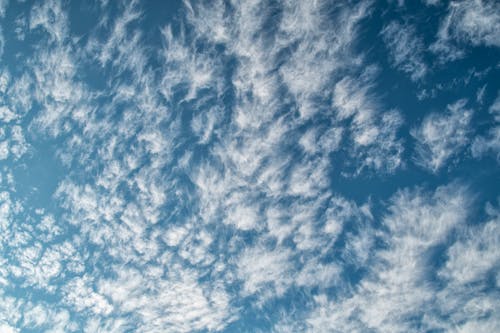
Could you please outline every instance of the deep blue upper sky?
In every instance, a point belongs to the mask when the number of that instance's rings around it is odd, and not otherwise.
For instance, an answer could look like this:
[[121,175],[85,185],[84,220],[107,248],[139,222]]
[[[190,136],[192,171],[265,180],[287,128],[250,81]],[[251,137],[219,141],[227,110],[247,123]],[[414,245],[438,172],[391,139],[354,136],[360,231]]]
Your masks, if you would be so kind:
[[367,1],[222,0],[204,1],[30,1],[0,0],[0,333],[35,332],[500,332],[500,6],[494,1]]

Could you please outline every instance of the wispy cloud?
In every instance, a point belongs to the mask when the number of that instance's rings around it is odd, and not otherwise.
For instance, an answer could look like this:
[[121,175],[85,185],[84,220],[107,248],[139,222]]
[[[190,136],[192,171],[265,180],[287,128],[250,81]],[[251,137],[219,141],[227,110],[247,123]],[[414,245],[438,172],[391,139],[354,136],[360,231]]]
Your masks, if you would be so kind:
[[410,77],[414,82],[423,79],[426,75],[428,69],[423,59],[423,53],[425,49],[422,39],[417,36],[416,28],[411,25],[398,23],[397,21],[393,21],[381,30],[383,39],[391,55],[393,66],[410,75]]
[[443,113],[432,113],[426,116],[419,127],[412,130],[412,135],[417,141],[415,162],[420,165],[436,173],[440,169],[454,156],[461,152],[469,142],[471,129],[470,124],[473,112],[472,110],[466,107],[467,100],[460,100],[447,106],[447,110]]
[[496,157],[497,162],[500,162],[500,93],[498,93],[496,98],[493,103],[489,108],[489,112],[493,118],[493,123],[491,127],[485,135],[479,135],[475,137],[473,142],[471,146],[471,151],[473,156],[477,158],[483,156],[489,152],[492,152]]
[[365,168],[388,172],[393,172],[402,165],[401,155],[404,149],[401,141],[398,137],[397,132],[403,121],[399,112],[395,110],[383,112],[381,104],[377,97],[371,93],[378,68],[372,66],[367,68],[359,77],[346,77],[336,83],[333,93],[333,106],[336,111],[336,116],[339,121],[346,121],[350,124],[349,128],[353,148],[350,152],[357,162],[355,175]]
[[475,1],[453,1],[449,4],[447,16],[443,18],[437,36],[436,42],[431,45],[430,49],[441,57],[441,61],[455,60],[463,57],[466,51],[461,47],[464,43],[476,46],[482,45],[489,46],[500,46],[500,38],[497,33],[500,28],[500,9],[498,4],[493,1],[473,0]]
[[[434,192],[427,192],[417,189],[400,191],[392,199],[383,223],[387,231],[379,235],[386,245],[378,250],[370,263],[370,273],[355,287],[330,299],[327,295],[315,296],[312,310],[295,318],[301,322],[290,322],[290,317],[285,317],[274,331],[279,332],[288,325],[310,332],[353,331],[397,331],[414,332],[437,329],[467,331],[472,328],[485,329],[498,327],[494,309],[499,305],[487,292],[476,292],[485,287],[489,272],[495,271],[498,260],[496,252],[489,248],[500,241],[493,231],[496,211],[491,205],[489,209],[491,220],[470,228],[467,223],[471,198],[466,189],[457,183],[437,188]],[[463,232],[464,241],[459,240],[446,250],[446,261],[437,267],[437,275],[446,280],[444,284],[431,278],[436,275],[433,258],[456,230]],[[473,259],[483,254],[490,258],[480,263]],[[470,290],[472,281],[480,282],[482,287]],[[467,303],[466,310],[459,310]],[[452,321],[448,320],[450,314],[454,317]]]

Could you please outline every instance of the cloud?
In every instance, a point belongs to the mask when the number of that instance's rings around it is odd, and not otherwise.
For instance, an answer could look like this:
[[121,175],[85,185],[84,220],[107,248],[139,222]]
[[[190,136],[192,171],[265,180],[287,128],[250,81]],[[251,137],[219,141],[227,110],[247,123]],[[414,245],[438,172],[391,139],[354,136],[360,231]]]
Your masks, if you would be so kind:
[[500,242],[498,230],[499,226],[498,221],[498,217],[493,217],[493,219],[482,225],[480,227],[472,228],[465,233],[460,241],[452,245],[448,250],[448,260],[443,268],[439,273],[443,278],[454,283],[465,285],[486,278],[489,271],[495,267],[500,260],[500,252],[497,247]]
[[193,100],[199,92],[204,89],[214,89],[218,92],[220,84],[215,78],[220,76],[221,66],[215,54],[193,52],[192,46],[186,41],[187,37],[185,35],[175,36],[173,34],[171,26],[167,26],[162,29],[162,34],[164,46],[162,51],[164,71],[161,86],[162,93],[168,99],[172,98],[172,94],[187,85],[185,100]]
[[284,81],[291,93],[295,96],[301,116],[307,118],[317,112],[314,98],[320,97],[326,86],[331,84],[336,71],[356,63],[356,58],[351,59],[352,53],[350,49],[356,38],[359,21],[368,15],[370,8],[369,3],[363,2],[351,8],[342,8],[336,15],[335,34],[324,33],[333,27],[324,14],[329,11],[322,6],[326,6],[326,2],[286,4],[284,16],[280,27],[283,31],[283,36],[292,39],[280,41],[284,43],[298,42],[291,56],[280,69]]
[[9,146],[8,141],[4,141],[0,142],[0,160],[4,160],[8,158],[9,154]]
[[[475,329],[481,331],[496,330],[500,324],[497,318],[498,301],[495,297],[495,288],[488,279],[498,271],[498,251],[494,250],[500,241],[495,230],[498,224],[498,208],[488,203],[486,210],[489,219],[474,225],[467,224],[472,200],[468,190],[456,182],[427,192],[417,189],[400,191],[394,195],[388,208],[388,212],[383,221],[386,231],[379,235],[386,246],[378,249],[368,265],[370,272],[353,288],[337,292],[334,297],[324,294],[315,295],[307,311],[286,315],[275,327],[275,332],[286,331],[286,327],[295,327],[301,332],[363,331],[370,330],[376,332],[395,331],[418,332],[423,329],[468,332]],[[437,263],[431,258],[439,254],[444,255],[443,262]],[[457,232],[460,236],[454,241],[448,242]]]
[[430,170],[435,173],[440,169],[453,157],[458,155],[469,142],[471,129],[470,124],[473,112],[472,110],[466,108],[467,101],[463,99],[447,106],[447,110],[442,113],[431,113],[425,117],[420,126],[412,130],[411,134],[417,141],[415,160],[417,164]]
[[[121,3],[119,7],[120,14],[116,16],[111,25],[109,31],[101,31],[106,38],[102,40],[96,36],[88,41],[86,52],[97,60],[103,67],[110,63],[120,73],[127,69],[132,71],[137,75],[143,74],[142,69],[145,65],[145,57],[143,53],[143,48],[139,45],[141,36],[138,30],[134,29],[129,29],[131,25],[141,18],[142,14],[137,1],[132,1],[126,4]],[[110,16],[106,16],[101,19],[104,21],[111,21]]]
[[[462,332],[497,330],[500,326],[498,315],[499,304],[496,293],[498,286],[498,280],[493,282],[493,287],[488,280],[492,275],[497,274],[499,258],[498,247],[500,240],[498,236],[498,208],[488,203],[486,206],[487,220],[461,231],[458,239],[447,249],[447,260],[438,273],[446,285],[446,288],[437,293],[437,300],[441,313],[455,324],[457,331]],[[446,327],[450,325],[445,321],[442,325]]]
[[106,315],[110,314],[113,309],[112,305],[100,294],[94,291],[91,284],[91,280],[88,276],[84,276],[73,279],[65,285],[65,301],[69,304],[73,305],[76,311],[80,312],[89,310],[96,314],[101,314]]
[[0,3],[0,17],[4,17],[9,4],[9,0],[1,0]]
[[211,287],[200,285],[196,280],[196,273],[192,271],[187,271],[177,266],[171,266],[175,267],[175,271],[168,272],[166,278],[162,278],[164,269],[158,266],[156,270],[150,269],[143,273],[131,268],[117,269],[117,279],[102,279],[99,283],[99,290],[110,299],[112,303],[122,315],[133,313],[137,320],[132,324],[137,330],[148,331],[154,331],[159,328],[173,330],[179,332],[188,332],[205,329],[212,330],[219,330],[232,320],[228,297],[224,291],[213,282]]
[[0,323],[0,329],[2,332],[9,333],[14,333],[18,332],[18,330],[12,327],[5,323]]
[[21,14],[15,20],[15,27],[14,31],[16,38],[20,41],[24,41],[26,35],[26,31],[28,27],[27,19],[25,15]]
[[0,109],[0,121],[5,122],[3,123],[8,123],[17,118],[18,116],[13,112],[6,106],[1,106]]
[[[394,331],[417,332],[423,329],[439,329],[443,323],[436,324],[441,318],[433,319],[436,310],[435,296],[438,286],[430,282],[429,274],[432,274],[429,260],[434,247],[443,244],[454,229],[464,227],[467,220],[470,198],[465,188],[456,183],[438,188],[433,192],[427,192],[417,189],[400,191],[392,197],[387,214],[383,220],[385,231],[379,235],[386,246],[377,249],[375,255],[368,264],[369,272],[359,283],[351,288],[340,291],[333,296],[322,294],[314,297],[311,310],[298,319],[306,322],[304,332],[358,331],[372,330],[377,332]],[[423,318],[422,322],[414,318]]]
[[500,9],[498,4],[493,1],[474,0],[472,1],[453,1],[449,4],[447,16],[442,19],[438,33],[436,42],[431,45],[430,50],[437,54],[441,59],[441,61],[450,61],[464,57],[465,52],[461,45],[466,44],[474,46],[500,46],[500,38],[497,32],[500,28]]
[[486,134],[476,136],[473,141],[471,147],[471,151],[474,158],[479,158],[485,155],[489,152],[492,152],[496,157],[497,162],[500,161],[500,91],[495,100],[489,109],[489,113],[493,116],[493,121],[492,125],[489,129]]
[[31,9],[29,27],[32,30],[40,28],[49,34],[51,42],[58,43],[62,43],[66,37],[67,39],[68,30],[66,13],[64,11],[61,2],[53,0],[35,4]]
[[290,276],[293,269],[290,256],[293,254],[288,250],[284,249],[278,249],[270,250],[260,247],[254,248],[246,249],[238,261],[238,267],[237,271],[238,277],[244,281],[243,296],[257,293],[263,295],[264,299],[271,297],[282,296],[289,287],[293,281]]
[[[5,38],[3,34],[3,31],[0,26],[0,58],[1,58],[4,52],[5,42]],[[0,13],[1,16],[1,11]],[[1,10],[1,7],[0,9]]]
[[411,25],[404,25],[394,21],[392,21],[382,29],[381,33],[384,41],[390,53],[393,66],[410,75],[410,78],[414,81],[422,80],[426,76],[428,69],[423,59],[424,45],[422,39],[418,37],[415,27]]
[[392,173],[402,165],[401,155],[404,149],[401,141],[398,137],[397,133],[403,121],[399,112],[395,110],[383,112],[379,101],[371,92],[377,72],[377,67],[369,67],[358,77],[345,77],[335,84],[333,95],[333,105],[338,121],[348,121],[352,147],[350,154],[354,157],[356,170],[354,174],[358,174],[365,168]]
[[[383,91],[384,71],[360,44],[375,8],[375,2],[342,3],[278,1],[185,1],[169,22],[155,8],[135,1],[124,3],[101,2],[84,8],[97,23],[81,36],[74,33],[81,30],[78,6],[60,0],[39,2],[23,13],[6,11],[12,26],[3,25],[7,43],[12,42],[16,64],[0,71],[0,328],[54,332],[181,332],[256,329],[248,318],[262,320],[262,331],[394,331],[496,329],[495,294],[484,289],[498,283],[497,216],[489,213],[488,221],[469,226],[471,195],[459,182],[427,191],[417,188],[403,189],[392,195],[376,188],[381,178],[390,192],[405,165],[404,110],[394,109],[392,96]],[[469,145],[472,111],[467,109],[465,100],[459,100],[442,113],[430,113],[412,133],[417,143],[415,162],[436,173]],[[422,39],[413,25],[391,22],[381,24],[391,64],[420,84],[428,74]],[[489,149],[490,132],[477,136],[472,151],[477,158]],[[460,44],[449,28],[449,45]],[[490,111],[496,120],[496,102]],[[491,41],[486,36],[478,46]]]

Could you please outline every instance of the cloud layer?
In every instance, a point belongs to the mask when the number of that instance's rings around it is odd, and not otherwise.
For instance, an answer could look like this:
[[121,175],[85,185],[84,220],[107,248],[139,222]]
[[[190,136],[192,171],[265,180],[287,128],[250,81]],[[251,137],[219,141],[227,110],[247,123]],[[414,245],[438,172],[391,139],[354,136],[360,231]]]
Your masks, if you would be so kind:
[[[499,190],[485,183],[498,176],[499,149],[498,23],[497,4],[479,1],[423,4],[418,11],[440,10],[427,29],[404,3],[309,1],[181,1],[169,4],[107,1],[81,4],[52,0],[22,3],[0,1],[0,332],[8,332],[415,332],[430,331],[489,332],[500,330]],[[475,54],[484,49],[494,56],[485,66]]]

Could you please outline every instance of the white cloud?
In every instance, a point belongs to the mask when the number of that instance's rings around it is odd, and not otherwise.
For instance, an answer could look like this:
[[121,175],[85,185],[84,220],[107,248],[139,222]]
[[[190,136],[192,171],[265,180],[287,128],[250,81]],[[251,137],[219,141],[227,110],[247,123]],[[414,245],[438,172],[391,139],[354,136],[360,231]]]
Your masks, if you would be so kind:
[[[207,144],[211,140],[213,136],[217,126],[220,122],[220,118],[222,117],[222,111],[219,107],[215,107],[208,110],[197,115],[192,119],[191,124],[194,133],[198,136],[200,140],[200,144]],[[194,88],[190,88],[194,91],[197,90]]]
[[[369,271],[357,285],[345,289],[339,288],[334,296],[321,293],[313,298],[308,311],[284,314],[280,323],[275,326],[275,332],[282,332],[293,326],[299,332],[343,332],[347,331],[402,332],[419,332],[423,330],[437,330],[462,332],[485,331],[495,331],[499,328],[497,294],[487,288],[489,276],[498,272],[498,245],[500,241],[498,234],[498,208],[487,204],[488,221],[469,226],[468,221],[472,199],[467,189],[456,183],[437,188],[433,193],[420,190],[401,190],[393,196],[383,223],[386,230],[378,235],[385,246],[376,250],[368,265]],[[445,246],[446,258],[436,271],[434,257],[436,249]],[[451,244],[447,241],[458,233],[459,238]]]
[[20,41],[24,41],[28,27],[28,23],[27,20],[26,15],[22,14],[15,19],[14,24],[15,22],[15,27],[14,31],[16,38]]
[[317,160],[313,160],[295,166],[292,171],[289,180],[289,193],[292,195],[298,195],[306,198],[311,197],[315,197],[325,189],[327,188],[329,184],[328,171],[330,166],[326,159],[319,159]]
[[470,141],[469,137],[471,132],[470,123],[472,117],[473,111],[466,108],[467,101],[463,99],[447,106],[447,111],[440,113],[434,112],[426,116],[419,127],[412,130],[411,134],[417,141],[415,162],[435,173],[445,165],[452,157],[457,156]]
[[[292,40],[284,40],[279,42],[286,43],[298,42],[296,49],[280,70],[284,80],[291,93],[295,96],[301,116],[307,119],[319,111],[312,99],[321,97],[325,88],[332,83],[332,78],[336,71],[356,63],[357,59],[350,53],[350,48],[357,36],[358,23],[369,13],[370,8],[368,2],[361,2],[356,6],[343,8],[339,5],[340,11],[336,13],[335,25],[332,27],[327,15],[323,14],[329,11],[322,7],[328,4],[322,1],[317,2],[286,2],[285,11],[280,27],[283,31],[283,35]],[[336,33],[328,33],[328,28],[334,28]]]
[[393,66],[410,75],[410,76],[413,81],[417,81],[422,79],[426,76],[428,69],[423,59],[424,45],[422,40],[417,35],[415,27],[411,25],[404,25],[394,21],[385,26],[381,32],[385,43],[391,56]]
[[13,112],[6,106],[0,106],[0,121],[5,122],[3,123],[8,123],[16,119],[18,116]]
[[184,270],[176,264],[164,279],[159,275],[148,275],[148,271],[142,273],[134,269],[121,268],[116,271],[117,279],[102,279],[99,283],[99,290],[110,299],[118,312],[123,314],[134,313],[139,321],[131,323],[137,330],[144,331],[170,330],[178,332],[188,332],[205,329],[212,330],[219,330],[232,320],[228,297],[223,288],[213,281],[210,288],[197,282],[196,272]]
[[[4,52],[5,44],[5,37],[4,37],[2,28],[0,26],[0,58],[1,58]],[[1,7],[0,9],[1,11]],[[1,12],[0,14],[1,16]]]
[[351,202],[340,196],[335,196],[330,199],[328,207],[325,212],[326,220],[323,230],[331,236],[335,236],[339,234],[346,223],[350,221],[356,221],[363,218],[363,214],[366,217],[367,214],[361,210],[359,208],[355,203]]
[[244,283],[243,296],[257,294],[266,299],[271,297],[282,296],[293,282],[291,275],[293,271],[293,267],[290,258],[292,254],[289,249],[279,248],[269,250],[264,247],[258,247],[245,249],[237,263],[237,272],[238,276]]
[[[116,69],[119,74],[127,70],[131,71],[139,78],[143,78],[146,59],[143,48],[140,43],[142,38],[141,34],[138,30],[130,28],[132,24],[138,21],[141,17],[142,13],[138,5],[138,1],[131,1],[119,5],[118,10],[119,14],[112,18],[109,13],[105,13],[101,19],[100,24],[97,28],[101,28],[101,35],[92,36],[86,46],[85,52],[91,57],[99,61],[102,67],[110,64]],[[102,35],[106,36],[104,41]],[[111,29],[107,29],[109,24]]]
[[4,295],[4,287],[0,292],[0,326],[6,330],[14,330],[14,332],[18,332],[17,327],[17,322],[21,319],[22,311],[23,301],[9,295]]
[[477,281],[486,278],[489,271],[493,269],[500,261],[500,225],[498,217],[496,217],[485,224],[467,231],[462,237],[462,240],[452,245],[448,250],[448,260],[439,274],[452,284],[465,284]]
[[228,215],[227,223],[234,225],[239,229],[244,230],[250,230],[256,227],[258,223],[259,216],[258,215],[258,209],[249,205],[244,203],[244,200],[239,199],[242,201],[234,205],[231,205],[229,210]]
[[500,123],[500,89],[497,93],[497,96],[493,103],[490,107],[489,109],[489,113],[492,114],[494,119],[495,123],[496,124]]
[[482,333],[494,332],[500,329],[500,321],[493,319],[494,320],[484,319],[480,319],[473,321],[468,321],[464,324],[458,326],[456,331],[460,333],[471,333],[475,332]]
[[431,45],[430,49],[441,57],[442,61],[453,60],[464,57],[465,52],[460,45],[464,43],[476,46],[482,45],[489,46],[500,46],[500,38],[498,32],[500,28],[500,6],[494,1],[473,0],[471,1],[453,1],[449,4],[447,16],[443,18],[438,32],[436,42]]
[[5,323],[0,323],[0,331],[3,333],[14,333],[19,332],[19,330]]
[[6,160],[9,155],[9,142],[7,141],[3,141],[1,142],[0,143],[0,160]]
[[310,332],[353,331],[373,330],[377,332],[396,331],[417,332],[423,328],[432,329],[432,323],[423,322],[422,328],[410,318],[417,316],[432,316],[434,312],[432,303],[435,292],[432,285],[426,284],[428,250],[438,244],[442,244],[453,229],[462,226],[466,220],[469,197],[463,188],[456,184],[438,188],[434,193],[405,190],[396,194],[392,199],[388,214],[383,222],[388,231],[381,237],[387,246],[377,251],[375,260],[369,263],[370,273],[354,288],[345,294],[341,293],[331,300],[325,294],[315,297],[315,307],[305,318]]
[[185,238],[189,231],[187,228],[179,226],[175,227],[173,227],[168,229],[164,236],[165,243],[169,246],[170,246],[174,247],[179,245],[181,241]]
[[0,76],[0,93],[5,94],[5,93],[10,81],[10,75],[8,71],[6,70],[2,70]]
[[0,0],[0,17],[4,17],[9,4],[9,0]]
[[454,328],[459,332],[480,332],[495,331],[500,328],[499,311],[499,302],[495,291],[491,291],[488,280],[491,275],[498,274],[499,253],[498,248],[500,241],[498,234],[498,207],[494,208],[488,204],[486,210],[489,216],[487,221],[464,229],[461,233],[458,240],[447,250],[447,261],[438,273],[446,284],[446,288],[437,293],[437,303],[441,313],[450,318],[442,322],[442,327],[450,327],[450,323],[456,323]]
[[315,287],[320,286],[323,288],[335,285],[335,283],[339,283],[341,270],[339,266],[335,264],[324,264],[320,263],[316,260],[308,260],[304,265],[304,266],[298,274],[295,280],[296,285],[299,286]]
[[96,314],[101,314],[106,315],[110,314],[113,309],[112,305],[108,301],[105,297],[95,291],[92,286],[92,281],[87,275],[82,277],[73,279],[65,284],[65,301],[74,306],[74,309],[79,312],[89,310]]
[[61,333],[75,331],[75,323],[71,321],[71,317],[68,310],[63,309],[56,312],[54,312],[50,320],[51,324],[49,328],[45,329],[47,333]]
[[500,37],[497,32],[500,28],[500,8],[498,3],[478,0],[472,1],[463,1],[450,4],[449,15],[450,24],[448,33],[456,39],[464,39],[474,45],[500,46]]
[[51,41],[58,43],[62,42],[67,36],[67,18],[60,1],[54,0],[46,1],[40,4],[36,4],[31,8],[29,27],[31,30],[41,28],[47,32],[50,36]]
[[316,128],[312,128],[308,130],[300,137],[299,144],[303,147],[304,151],[310,154],[315,154],[319,152],[328,154],[339,149],[341,140],[342,139],[343,129],[341,128],[332,127],[322,133]]
[[356,160],[356,169],[355,174],[359,174],[366,167],[380,171],[393,172],[403,164],[401,157],[403,150],[403,146],[401,140],[397,138],[397,133],[403,121],[399,112],[395,110],[384,112],[380,110],[381,106],[376,97],[371,92],[374,78],[377,74],[377,67],[368,67],[359,78],[345,77],[335,85],[333,93],[333,106],[336,111],[336,116],[339,121],[348,121],[353,148],[350,153]]
[[38,304],[34,305],[28,306],[23,315],[23,326],[32,328],[35,327],[39,327],[47,323],[49,316],[48,310],[43,305]]
[[477,158],[481,157],[491,151],[496,157],[497,162],[500,162],[500,91],[495,100],[488,110],[493,117],[493,123],[491,127],[486,134],[475,137],[473,142],[471,146],[471,151],[473,156]]
[[[164,61],[164,70],[161,84],[161,88],[163,95],[170,99],[174,91],[178,91],[181,85],[188,85],[186,100],[193,100],[201,90],[209,88],[217,88],[219,85],[215,79],[216,75],[221,70],[220,65],[216,58],[210,56],[209,54],[193,52],[192,46],[187,43],[185,35],[174,36],[171,27],[167,25],[162,31],[164,46],[162,54]],[[217,116],[213,109],[207,117]]]

